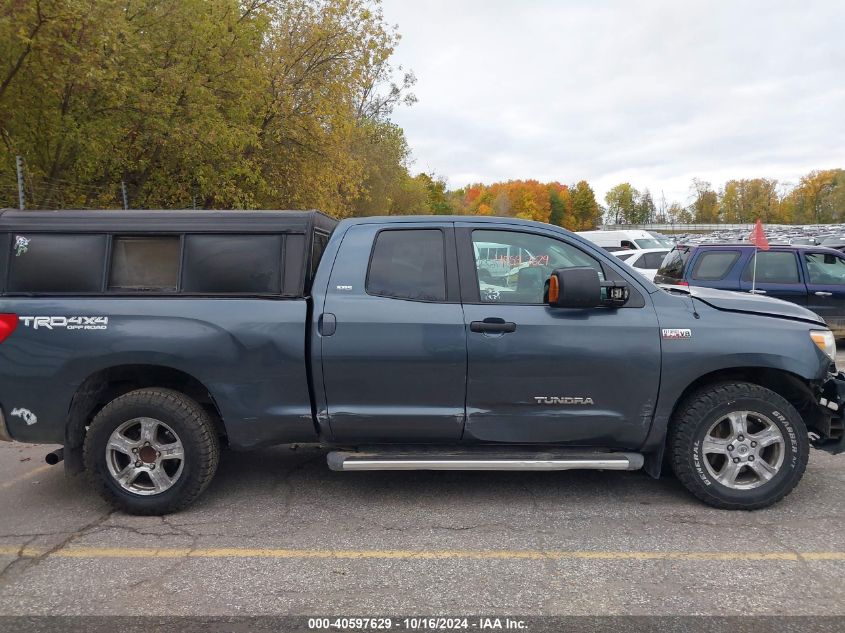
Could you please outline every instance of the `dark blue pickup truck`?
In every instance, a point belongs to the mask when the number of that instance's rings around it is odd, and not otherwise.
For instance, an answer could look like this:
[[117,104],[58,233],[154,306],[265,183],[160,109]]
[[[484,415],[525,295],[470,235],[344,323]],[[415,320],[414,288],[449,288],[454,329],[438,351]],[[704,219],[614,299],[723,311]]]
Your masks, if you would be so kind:
[[845,337],[845,254],[832,248],[808,245],[786,246],[773,246],[768,250],[758,252],[755,260],[755,247],[747,244],[734,244],[677,246],[667,255],[655,277],[655,283],[691,285],[760,294],[788,301],[806,307],[821,316],[837,337]]
[[562,470],[569,469],[644,470],[656,478],[667,463],[683,484],[704,502],[723,508],[755,510],[787,496],[803,475],[811,445],[835,453],[842,452],[845,379],[835,371],[835,339],[820,317],[806,308],[766,297],[699,288],[660,289],[601,249],[562,228],[509,218],[406,217],[335,220],[316,212],[95,211],[33,212],[0,212],[0,439],[63,445],[47,461],[64,461],[68,472],[86,471],[99,492],[117,507],[133,513],[160,514],[178,510],[197,498],[214,475],[221,448],[244,450],[268,445],[310,443],[327,446],[329,467],[338,470]]

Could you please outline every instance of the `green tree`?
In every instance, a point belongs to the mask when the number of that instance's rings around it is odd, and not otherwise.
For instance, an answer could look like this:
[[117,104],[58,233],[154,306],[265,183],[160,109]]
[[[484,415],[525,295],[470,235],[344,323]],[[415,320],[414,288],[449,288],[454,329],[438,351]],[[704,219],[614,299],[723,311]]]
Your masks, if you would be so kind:
[[584,230],[596,228],[600,222],[601,214],[601,210],[592,189],[586,181],[582,180],[575,184],[571,189],[573,216],[573,225],[572,230]]
[[605,201],[607,204],[607,222],[614,224],[622,224],[639,223],[641,220],[638,213],[638,203],[640,195],[638,191],[629,183],[622,183],[610,189],[605,196]]
[[550,212],[549,223],[559,226],[564,226],[569,214],[567,209],[568,195],[564,196],[564,192],[551,188],[549,192]]
[[635,208],[636,216],[636,223],[649,223],[656,220],[657,212],[656,206],[649,190],[645,189],[639,197]]

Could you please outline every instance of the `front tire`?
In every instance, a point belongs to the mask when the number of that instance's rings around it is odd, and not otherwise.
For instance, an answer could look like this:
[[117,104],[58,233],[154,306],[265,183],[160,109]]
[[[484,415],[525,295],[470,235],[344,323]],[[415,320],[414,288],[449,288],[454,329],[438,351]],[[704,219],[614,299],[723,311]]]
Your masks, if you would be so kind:
[[705,503],[721,509],[753,510],[767,507],[779,501],[791,492],[803,476],[809,457],[809,441],[806,427],[800,415],[790,403],[773,391],[751,383],[738,382],[712,385],[697,391],[684,402],[676,413],[670,429],[668,445],[673,471],[686,488]]
[[214,425],[208,414],[198,403],[181,393],[167,389],[149,388],[130,392],[117,398],[105,406],[92,421],[85,439],[84,456],[86,469],[93,484],[103,498],[115,507],[131,514],[148,515],[163,515],[181,510],[193,502],[211,482],[219,461],[219,442]]

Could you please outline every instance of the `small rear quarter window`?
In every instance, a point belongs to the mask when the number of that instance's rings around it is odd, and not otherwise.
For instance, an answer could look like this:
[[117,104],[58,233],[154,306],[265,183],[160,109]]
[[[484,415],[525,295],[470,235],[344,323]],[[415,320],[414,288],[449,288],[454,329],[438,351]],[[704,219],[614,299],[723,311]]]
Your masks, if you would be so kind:
[[692,274],[692,278],[696,280],[711,281],[715,281],[723,279],[727,276],[731,268],[740,256],[740,251],[728,251],[720,250],[718,251],[710,251],[702,253],[696,262]]
[[687,261],[690,255],[690,249],[679,247],[672,250],[664,259],[658,271],[657,276],[670,280],[682,280],[684,275],[684,269]]

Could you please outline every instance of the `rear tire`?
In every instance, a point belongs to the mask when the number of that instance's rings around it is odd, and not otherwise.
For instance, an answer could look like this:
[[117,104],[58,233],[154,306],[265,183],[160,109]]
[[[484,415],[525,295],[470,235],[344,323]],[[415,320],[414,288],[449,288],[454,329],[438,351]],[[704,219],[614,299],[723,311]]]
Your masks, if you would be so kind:
[[192,503],[207,487],[214,475],[219,461],[219,442],[214,425],[206,411],[195,401],[181,393],[167,389],[149,388],[130,392],[117,398],[105,406],[92,421],[87,433],[84,446],[84,461],[90,479],[101,496],[113,506],[130,514],[161,515],[178,511]]
[[737,382],[710,385],[692,394],[678,409],[670,427],[668,446],[673,471],[686,488],[705,503],[721,509],[753,510],[767,507],[779,501],[791,492],[803,476],[809,457],[809,441],[806,427],[800,415],[790,403],[773,391],[752,383]]

